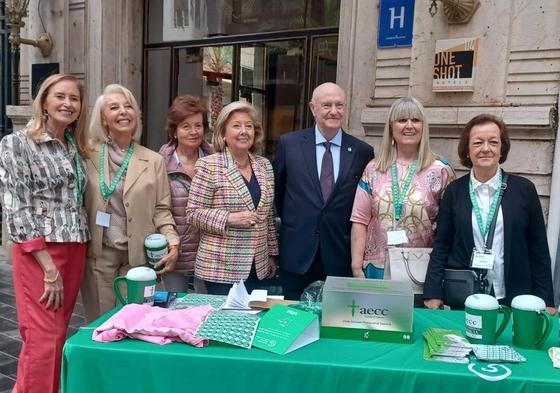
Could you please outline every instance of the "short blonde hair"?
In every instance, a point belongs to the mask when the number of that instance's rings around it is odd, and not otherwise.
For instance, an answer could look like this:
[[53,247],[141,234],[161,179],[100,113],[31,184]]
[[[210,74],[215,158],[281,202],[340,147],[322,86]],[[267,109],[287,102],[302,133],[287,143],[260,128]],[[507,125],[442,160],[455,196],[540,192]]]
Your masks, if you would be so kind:
[[102,112],[105,106],[105,99],[108,95],[115,94],[123,94],[129,102],[137,115],[137,127],[132,137],[135,142],[139,143],[142,133],[142,128],[141,113],[138,104],[131,91],[125,87],[119,84],[111,84],[106,86],[102,94],[97,98],[93,108],[89,125],[88,130],[90,141],[93,145],[102,143],[107,139],[108,131],[104,125],[103,127]]
[[248,102],[236,101],[225,106],[218,115],[214,129],[213,140],[213,146],[216,152],[223,152],[226,146],[224,138],[227,124],[232,115],[237,112],[242,112],[248,114],[251,118],[254,124],[254,132],[255,132],[253,144],[249,150],[252,154],[257,154],[261,152],[264,136],[261,125],[257,118],[257,112],[254,106]]
[[381,154],[376,161],[376,169],[383,173],[389,170],[392,164],[396,159],[397,148],[393,141],[393,133],[392,126],[394,122],[400,119],[409,119],[416,118],[422,121],[423,126],[421,139],[418,150],[418,171],[425,169],[433,163],[436,158],[435,154],[431,151],[429,140],[429,125],[425,115],[424,107],[415,97],[404,97],[397,100],[392,104],[384,129]]
[[30,124],[30,129],[27,135],[31,140],[38,141],[46,130],[46,120],[43,114],[43,106],[46,100],[48,94],[51,87],[62,81],[68,80],[76,84],[80,95],[80,111],[77,119],[69,125],[74,135],[79,153],[83,158],[87,157],[87,148],[86,150],[87,141],[85,129],[86,121],[86,107],[84,87],[74,75],[68,74],[55,74],[46,78],[41,85],[33,102],[32,107],[32,118]]

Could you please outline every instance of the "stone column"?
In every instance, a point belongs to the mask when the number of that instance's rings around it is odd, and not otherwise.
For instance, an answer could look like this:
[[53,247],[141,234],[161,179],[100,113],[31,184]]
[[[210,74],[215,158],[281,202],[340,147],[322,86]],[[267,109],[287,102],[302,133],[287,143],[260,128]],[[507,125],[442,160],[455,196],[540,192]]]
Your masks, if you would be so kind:
[[86,85],[89,107],[94,105],[95,100],[102,92],[105,86],[112,83],[119,83],[130,89],[141,106],[142,98],[142,76],[143,2],[134,0],[114,0],[110,1],[86,1],[85,38],[86,56],[85,63]]

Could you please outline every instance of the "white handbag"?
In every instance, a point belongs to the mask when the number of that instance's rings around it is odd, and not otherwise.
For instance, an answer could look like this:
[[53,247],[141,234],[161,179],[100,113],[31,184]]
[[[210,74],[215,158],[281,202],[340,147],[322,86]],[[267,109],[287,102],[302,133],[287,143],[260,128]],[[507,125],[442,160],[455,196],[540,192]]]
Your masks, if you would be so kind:
[[432,248],[413,248],[389,247],[387,253],[388,259],[385,265],[384,275],[384,279],[410,282],[413,290],[414,294],[423,294],[423,286],[425,279]]

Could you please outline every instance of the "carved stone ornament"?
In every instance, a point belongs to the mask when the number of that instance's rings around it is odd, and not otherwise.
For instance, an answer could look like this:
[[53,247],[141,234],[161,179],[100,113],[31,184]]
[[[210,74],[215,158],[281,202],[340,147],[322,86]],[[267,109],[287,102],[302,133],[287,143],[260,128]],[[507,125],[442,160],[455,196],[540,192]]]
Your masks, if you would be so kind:
[[441,1],[443,5],[443,11],[448,23],[452,24],[457,23],[468,23],[478,8],[480,4],[479,0],[436,0],[432,0],[429,10],[431,16],[434,17],[438,10],[437,1]]

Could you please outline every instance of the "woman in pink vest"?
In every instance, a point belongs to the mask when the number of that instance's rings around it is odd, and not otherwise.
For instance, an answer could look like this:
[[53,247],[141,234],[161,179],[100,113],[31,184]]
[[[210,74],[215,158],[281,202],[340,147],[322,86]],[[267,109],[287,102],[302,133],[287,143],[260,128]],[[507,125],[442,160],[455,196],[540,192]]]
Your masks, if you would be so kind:
[[165,273],[163,279],[165,290],[185,292],[195,290],[199,292],[205,292],[203,284],[199,279],[194,282],[194,267],[199,241],[199,232],[197,228],[187,222],[185,211],[189,194],[191,181],[194,176],[194,167],[198,158],[208,155],[213,152],[211,146],[203,139],[209,130],[207,108],[201,99],[189,95],[177,96],[167,113],[167,131],[170,138],[169,142],[161,147],[159,152],[164,158],[169,179],[172,201],[172,209],[173,217],[177,225],[177,231],[181,239],[180,252],[174,271]]

